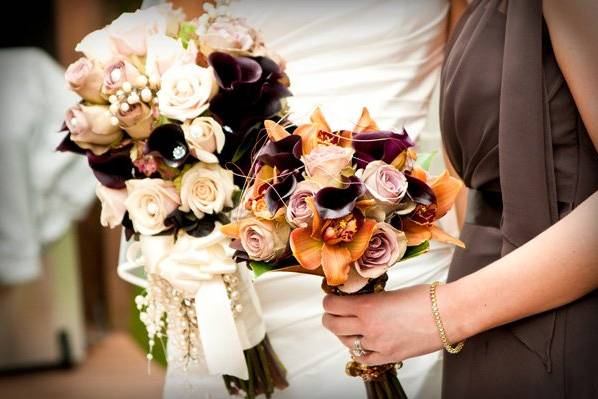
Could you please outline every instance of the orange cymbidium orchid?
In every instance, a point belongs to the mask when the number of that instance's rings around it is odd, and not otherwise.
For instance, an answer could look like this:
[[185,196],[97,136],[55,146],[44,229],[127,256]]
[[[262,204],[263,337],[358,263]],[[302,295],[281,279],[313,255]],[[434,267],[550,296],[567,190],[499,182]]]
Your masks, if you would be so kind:
[[[420,168],[415,167],[411,175],[428,184],[434,193],[436,200],[436,210],[434,220],[442,218],[450,209],[453,205],[457,196],[464,185],[460,180],[451,177],[446,170],[440,175],[431,179],[428,177],[427,173]],[[403,229],[407,237],[408,245],[413,246],[418,245],[428,240],[435,240],[456,245],[463,248],[465,247],[463,242],[449,235],[433,224],[419,224],[408,220],[403,224]]]
[[[352,134],[367,131],[378,130],[378,126],[371,117],[367,108],[363,108],[362,113],[353,131],[344,130],[337,132],[332,131],[323,114],[318,106],[312,114],[310,118],[310,123],[301,125],[297,127],[293,134],[301,136],[302,142],[302,151],[303,155],[309,154],[313,149],[319,145],[335,145],[348,148],[352,143]],[[270,140],[275,142],[285,138],[291,134],[284,127],[273,121],[267,119],[264,124]]]
[[279,209],[277,213],[273,214],[269,211],[265,196],[267,190],[278,182],[278,171],[274,168],[267,165],[263,165],[255,176],[254,183],[250,188],[251,192],[246,198],[242,206],[256,217],[268,220],[278,219],[284,217],[284,209]]
[[311,228],[299,228],[291,232],[290,245],[293,254],[303,268],[313,270],[322,267],[328,285],[337,286],[347,282],[351,265],[362,256],[368,246],[377,222],[363,217],[358,209],[341,218],[333,219],[321,219],[312,200],[305,202],[313,209],[314,217]]

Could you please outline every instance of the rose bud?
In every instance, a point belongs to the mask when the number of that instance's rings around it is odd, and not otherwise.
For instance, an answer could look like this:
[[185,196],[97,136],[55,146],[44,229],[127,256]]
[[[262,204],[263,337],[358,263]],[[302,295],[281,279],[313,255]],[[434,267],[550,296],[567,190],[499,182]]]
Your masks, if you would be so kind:
[[102,207],[100,219],[102,226],[113,228],[121,224],[126,211],[125,202],[127,195],[127,189],[112,189],[104,186],[98,182],[96,186],[96,194],[101,203]]
[[104,73],[102,91],[105,95],[115,94],[122,86],[124,82],[128,82],[135,83],[141,74],[137,68],[127,61],[123,60],[119,60],[110,64],[105,68]]
[[91,150],[95,155],[100,155],[106,152],[112,144],[118,141],[123,136],[120,127],[111,124],[111,115],[107,106],[99,105],[95,105],[87,106],[79,104],[72,107],[67,111],[65,123],[70,133],[71,140],[75,142],[79,147]]
[[200,161],[208,163],[218,163],[218,158],[213,154],[222,152],[225,142],[225,136],[221,125],[210,117],[199,117],[191,121],[187,121],[181,126],[184,132],[184,136],[192,155]]
[[70,89],[74,91],[85,100],[92,103],[101,104],[107,103],[106,99],[102,96],[101,90],[104,76],[103,70],[95,63],[84,57],[69,65],[65,73],[65,79]]
[[138,139],[138,140],[147,138],[151,134],[153,121],[151,109],[147,104],[140,102],[130,105],[128,103],[125,111],[120,107],[116,115],[120,123],[120,126],[134,139]]

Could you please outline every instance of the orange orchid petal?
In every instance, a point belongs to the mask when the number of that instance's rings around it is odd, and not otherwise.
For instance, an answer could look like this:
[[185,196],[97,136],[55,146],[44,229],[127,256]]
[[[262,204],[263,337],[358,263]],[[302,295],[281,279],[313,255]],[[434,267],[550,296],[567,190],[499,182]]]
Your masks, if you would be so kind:
[[460,240],[451,236],[438,227],[433,225],[429,227],[431,234],[432,239],[437,241],[455,245],[465,249],[465,244]]
[[335,245],[325,245],[322,247],[321,258],[322,266],[326,279],[328,285],[333,286],[341,285],[347,281],[350,269],[351,261],[351,252],[346,247]]
[[352,138],[353,134],[352,132],[347,130],[344,130],[340,132],[340,136],[342,137],[339,144],[341,147],[350,148],[352,145]]
[[428,181],[427,180],[427,174],[425,170],[418,166],[414,166],[414,167],[411,172],[411,176],[416,178],[424,182]]
[[240,221],[236,221],[222,226],[220,226],[220,231],[225,235],[232,238],[239,238],[240,236]]
[[322,254],[323,242],[312,238],[309,229],[305,228],[300,228],[292,231],[290,237],[290,244],[293,255],[305,269],[312,270],[317,269],[322,264]]
[[264,125],[270,140],[275,142],[283,139],[290,135],[286,130],[286,129],[279,124],[273,121],[269,120],[265,120]]
[[320,108],[316,107],[310,118],[311,121],[319,130],[323,130],[328,132],[332,131],[328,124]]
[[363,224],[359,230],[354,236],[352,241],[344,245],[349,250],[350,254],[351,260],[354,261],[358,260],[364,253],[367,249],[377,223],[375,220],[369,219],[365,219]]
[[312,223],[311,236],[315,239],[320,239],[320,232],[322,225],[322,221],[316,207],[314,197],[307,197],[305,200],[306,206],[308,206],[312,212],[313,216]]
[[361,115],[353,131],[357,133],[367,131],[375,131],[379,129],[375,121],[372,119],[368,110],[365,106],[362,110]]
[[317,136],[319,130],[317,126],[313,124],[305,124],[298,127],[293,134],[300,135],[302,142],[302,151],[303,155],[310,153],[317,145],[318,141]]
[[414,223],[415,222],[405,221],[403,228],[407,238],[407,246],[416,246],[421,244],[425,241],[430,240],[432,236],[432,233],[429,226],[425,226]]
[[440,175],[430,182],[430,186],[434,192],[436,197],[438,206],[436,214],[436,219],[440,218],[448,212],[455,202],[456,198],[463,186],[463,182],[449,175],[448,171],[445,170],[443,174]]

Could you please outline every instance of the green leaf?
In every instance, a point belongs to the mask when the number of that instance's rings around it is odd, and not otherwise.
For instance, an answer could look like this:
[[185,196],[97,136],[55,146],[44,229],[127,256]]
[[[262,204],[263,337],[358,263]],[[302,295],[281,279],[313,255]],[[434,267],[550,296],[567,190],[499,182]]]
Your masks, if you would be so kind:
[[256,278],[267,272],[274,270],[277,268],[276,266],[265,262],[255,261],[250,261],[249,264],[254,273]]
[[178,38],[180,38],[185,49],[188,47],[189,41],[196,37],[196,28],[192,23],[188,22],[184,22],[180,24],[178,35]]
[[412,258],[416,257],[425,253],[428,251],[430,246],[429,241],[424,241],[423,243],[416,246],[408,247],[406,253],[400,261],[403,261]]
[[416,164],[426,171],[429,171],[433,159],[437,154],[438,153],[436,150],[429,153],[419,153],[416,162]]

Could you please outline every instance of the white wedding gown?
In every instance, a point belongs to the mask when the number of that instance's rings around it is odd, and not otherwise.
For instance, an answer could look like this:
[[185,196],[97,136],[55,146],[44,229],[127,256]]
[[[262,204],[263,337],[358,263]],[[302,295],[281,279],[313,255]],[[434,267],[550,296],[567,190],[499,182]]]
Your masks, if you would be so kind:
[[[438,81],[445,41],[448,4],[446,0],[349,0],[249,1],[232,1],[229,9],[232,15],[246,17],[249,23],[262,31],[267,45],[285,58],[294,96],[289,99],[294,121],[305,121],[316,105],[320,105],[333,128],[351,128],[358,118],[362,106],[367,106],[382,129],[400,129],[404,124],[412,136],[417,137],[420,144],[440,151],[440,141],[436,122],[438,104],[430,108],[431,98]],[[274,272],[262,276],[255,281],[271,343],[288,371],[289,389],[275,393],[274,398],[366,398],[362,379],[345,376],[344,367],[349,358],[348,350],[328,331],[321,325],[323,293],[320,288],[321,278],[308,275]],[[387,290],[445,279],[453,250],[446,245],[433,245],[432,250],[423,257],[404,262],[390,270]],[[438,352],[405,361],[398,375],[409,398],[435,398],[440,396],[442,354]],[[227,397],[221,377],[199,377],[200,370],[190,370],[187,374],[175,367],[169,367],[164,395],[169,399],[190,398],[218,398]]]

